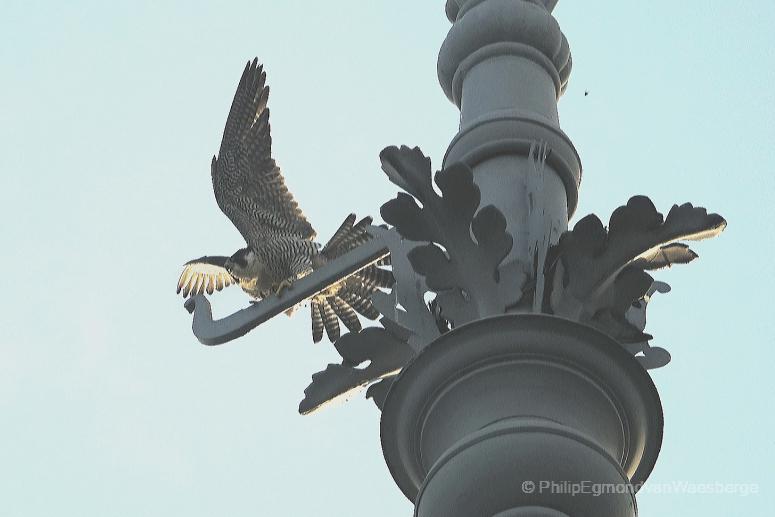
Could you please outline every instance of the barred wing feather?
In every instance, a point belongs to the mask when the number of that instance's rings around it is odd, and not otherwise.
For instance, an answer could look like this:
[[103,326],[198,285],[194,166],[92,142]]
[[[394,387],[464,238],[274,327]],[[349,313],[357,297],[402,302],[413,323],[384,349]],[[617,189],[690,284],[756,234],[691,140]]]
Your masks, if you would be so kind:
[[210,257],[205,256],[188,262],[185,264],[177,285],[177,293],[187,297],[206,293],[211,294],[215,291],[219,291],[237,282],[235,280],[224,267],[227,257],[218,256]]
[[218,157],[212,157],[211,172],[214,192],[218,205],[244,237],[248,245],[257,246],[268,239],[278,236],[290,236],[312,240],[316,233],[304,216],[293,196],[288,190],[281,172],[271,155],[271,131],[267,104],[269,92],[263,67],[254,60],[247,64],[241,78],[228,116]]

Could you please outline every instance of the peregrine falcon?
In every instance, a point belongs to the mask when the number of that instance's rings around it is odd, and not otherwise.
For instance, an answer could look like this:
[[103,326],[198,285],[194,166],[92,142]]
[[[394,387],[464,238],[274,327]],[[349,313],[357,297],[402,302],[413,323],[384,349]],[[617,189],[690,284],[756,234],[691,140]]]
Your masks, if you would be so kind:
[[[227,119],[218,156],[212,158],[211,173],[214,193],[218,205],[243,236],[247,245],[230,256],[207,256],[187,262],[178,281],[177,292],[185,297],[218,291],[230,285],[237,284],[254,299],[263,299],[272,294],[280,294],[295,281],[370,239],[366,231],[372,220],[368,217],[357,222],[354,214],[349,215],[324,247],[313,241],[316,234],[287,188],[282,174],[271,155],[271,136],[267,103],[269,92],[263,67],[255,59],[246,65],[235,94]],[[369,297],[380,288],[390,288],[394,281],[391,272],[377,266],[389,265],[389,257],[353,274],[312,297],[310,301],[313,341],[320,341],[325,330],[330,341],[335,342],[340,333],[339,319],[353,332],[360,330],[361,325],[356,312],[370,319],[380,316]]]

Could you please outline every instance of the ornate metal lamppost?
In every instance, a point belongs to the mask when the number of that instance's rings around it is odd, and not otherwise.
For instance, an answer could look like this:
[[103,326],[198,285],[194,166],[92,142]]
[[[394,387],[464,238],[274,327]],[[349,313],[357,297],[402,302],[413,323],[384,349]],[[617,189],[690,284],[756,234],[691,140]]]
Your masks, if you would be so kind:
[[653,469],[662,443],[662,411],[659,397],[647,370],[667,365],[671,356],[664,350],[650,347],[644,314],[651,295],[670,289],[646,272],[692,261],[697,256],[682,242],[716,236],[726,225],[724,218],[688,204],[676,205],[663,217],[647,197],[635,196],[613,213],[607,227],[594,215],[585,216],[569,232],[567,224],[577,205],[582,163],[570,139],[560,130],[557,106],[572,70],[569,45],[551,13],[558,0],[447,0],[446,13],[453,25],[440,51],[438,70],[443,92],[461,109],[460,128],[434,176],[430,160],[418,149],[391,147],[381,152],[382,170],[403,192],[383,205],[380,212],[388,227],[371,227],[372,240],[301,279],[279,298],[273,296],[222,320],[213,322],[208,300],[200,295],[188,301],[195,335],[206,345],[220,344],[236,338],[297,303],[390,254],[395,284],[391,292],[377,292],[371,299],[382,315],[381,326],[343,335],[334,345],[344,360],[314,375],[299,409],[308,414],[334,398],[363,387],[381,410],[381,441],[387,465],[400,490],[415,503],[417,516],[636,516],[635,493]]

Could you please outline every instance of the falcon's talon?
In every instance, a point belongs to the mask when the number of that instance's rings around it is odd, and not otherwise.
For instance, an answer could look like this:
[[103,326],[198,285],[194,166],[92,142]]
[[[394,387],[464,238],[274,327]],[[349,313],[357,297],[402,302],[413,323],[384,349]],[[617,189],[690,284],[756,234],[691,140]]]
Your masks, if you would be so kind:
[[280,282],[275,291],[275,296],[280,297],[284,291],[292,286],[293,282],[289,279],[285,279]]

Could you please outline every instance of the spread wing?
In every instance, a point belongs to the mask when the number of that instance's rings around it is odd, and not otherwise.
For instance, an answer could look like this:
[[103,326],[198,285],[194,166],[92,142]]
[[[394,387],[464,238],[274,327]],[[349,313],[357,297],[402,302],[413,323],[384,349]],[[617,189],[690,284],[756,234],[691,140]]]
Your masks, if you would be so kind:
[[178,294],[182,293],[183,297],[193,296],[206,293],[211,294],[215,291],[219,291],[237,282],[224,267],[228,257],[223,257],[219,256],[209,257],[205,256],[188,262],[184,265],[184,269],[179,279],[177,289]]
[[286,186],[280,170],[271,156],[271,140],[268,103],[269,88],[265,85],[266,75],[255,59],[247,64],[241,78],[228,116],[218,157],[214,157],[212,163],[212,179],[215,196],[219,206],[240,232],[250,246],[258,247],[263,241],[280,235],[312,240],[316,234],[306,219]]

